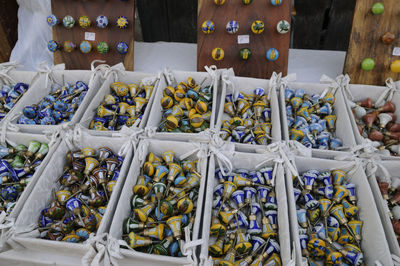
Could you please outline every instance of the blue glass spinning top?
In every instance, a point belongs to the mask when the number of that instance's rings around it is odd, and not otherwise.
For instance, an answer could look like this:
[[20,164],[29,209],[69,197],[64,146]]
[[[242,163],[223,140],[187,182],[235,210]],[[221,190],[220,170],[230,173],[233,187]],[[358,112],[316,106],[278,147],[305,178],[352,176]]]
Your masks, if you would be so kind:
[[55,119],[52,117],[47,116],[42,119],[41,120],[40,124],[43,125],[55,125],[56,123]]
[[24,116],[28,118],[33,119],[36,117],[37,113],[37,106],[33,105],[29,105],[31,106],[25,106],[23,110],[23,112]]

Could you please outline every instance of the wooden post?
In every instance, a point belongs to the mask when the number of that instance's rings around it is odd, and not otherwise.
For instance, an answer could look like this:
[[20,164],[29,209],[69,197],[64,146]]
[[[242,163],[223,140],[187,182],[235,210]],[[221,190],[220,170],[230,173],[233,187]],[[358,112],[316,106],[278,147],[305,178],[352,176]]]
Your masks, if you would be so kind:
[[0,62],[8,62],[13,48],[18,38],[18,21],[17,16],[18,6],[16,0],[0,0]]

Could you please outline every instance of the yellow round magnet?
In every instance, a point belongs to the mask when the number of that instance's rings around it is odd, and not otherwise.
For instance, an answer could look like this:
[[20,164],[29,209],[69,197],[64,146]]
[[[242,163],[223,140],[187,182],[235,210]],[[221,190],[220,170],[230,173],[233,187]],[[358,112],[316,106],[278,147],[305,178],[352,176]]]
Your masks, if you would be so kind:
[[253,22],[251,26],[251,29],[254,34],[261,34],[264,30],[265,27],[263,21],[259,20],[257,20]]
[[215,61],[219,61],[223,59],[224,57],[224,50],[221,48],[217,47],[212,50],[212,57]]

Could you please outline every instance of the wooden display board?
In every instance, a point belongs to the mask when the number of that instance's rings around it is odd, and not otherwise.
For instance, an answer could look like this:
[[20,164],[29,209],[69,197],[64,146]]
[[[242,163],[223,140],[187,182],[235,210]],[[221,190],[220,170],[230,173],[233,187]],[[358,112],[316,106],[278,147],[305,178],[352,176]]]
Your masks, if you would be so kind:
[[[54,53],[54,64],[65,63],[67,69],[90,69],[90,65],[93,60],[105,60],[107,64],[112,65],[123,62],[127,70],[133,70],[134,54],[134,0],[125,0],[127,1],[115,0],[75,1],[55,0],[51,0],[52,12],[61,23],[53,27],[53,39],[61,45],[68,40],[73,41],[77,47],[74,51],[70,53],[60,50]],[[79,48],[80,43],[85,40],[85,32],[95,33],[95,41],[90,41],[93,47],[89,54],[83,54]],[[96,46],[99,41],[107,42],[111,50],[106,54],[101,54],[97,52]],[[73,28],[69,29],[65,28],[62,23],[62,18],[67,15],[72,16],[75,20],[75,24]],[[119,16],[124,16],[128,18],[129,24],[128,28],[124,29],[119,29],[116,25],[116,21]],[[96,22],[96,17],[102,14],[108,18],[108,26],[103,29],[97,27]],[[85,29],[79,27],[79,17],[85,15],[91,19],[91,26]],[[118,53],[116,46],[121,41],[126,42],[129,46],[128,53],[123,55]]]
[[[395,47],[400,47],[400,15],[400,6],[398,0],[387,0],[383,1],[371,0],[357,0],[354,14],[352,30],[350,38],[349,48],[347,54],[344,69],[344,73],[348,73],[351,78],[351,83],[379,85],[384,85],[386,79],[390,77],[396,80],[400,80],[400,74],[392,72],[389,67],[394,60],[400,59],[399,55],[394,57],[393,52]],[[361,68],[361,63],[366,58],[371,58],[375,61],[375,65],[374,69],[370,71],[366,71]],[[382,35],[387,32],[391,32],[396,36],[395,41],[389,45],[382,43],[381,39]],[[384,12],[379,15],[373,15],[371,8],[375,2],[382,2],[384,5]]]
[[[241,0],[228,0],[221,6],[217,6],[213,0],[198,0],[197,38],[198,42],[197,51],[197,67],[199,71],[204,71],[204,65],[215,65],[219,68],[233,67],[236,75],[240,76],[260,78],[269,78],[273,72],[282,72],[284,76],[287,74],[288,56],[290,37],[290,32],[285,34],[281,34],[277,32],[277,25],[279,21],[284,20],[290,22],[291,0],[283,0],[282,4],[278,6],[273,6],[269,0],[254,0],[248,5],[244,5]],[[265,25],[265,31],[261,34],[254,34],[251,30],[251,23],[256,20],[262,20]],[[203,33],[201,29],[202,23],[207,20],[211,20],[215,23],[215,31],[210,34]],[[220,61],[216,61],[211,57],[212,50],[217,47],[223,48],[225,54],[224,59]],[[239,29],[237,33],[233,34],[229,34],[226,30],[226,24],[231,20],[236,20],[239,24]],[[279,52],[279,58],[275,61],[268,61],[266,58],[266,53],[269,48],[276,48]],[[241,48],[250,48],[252,55],[246,62],[240,58],[239,53]],[[238,36],[249,35],[249,44],[238,44]]]

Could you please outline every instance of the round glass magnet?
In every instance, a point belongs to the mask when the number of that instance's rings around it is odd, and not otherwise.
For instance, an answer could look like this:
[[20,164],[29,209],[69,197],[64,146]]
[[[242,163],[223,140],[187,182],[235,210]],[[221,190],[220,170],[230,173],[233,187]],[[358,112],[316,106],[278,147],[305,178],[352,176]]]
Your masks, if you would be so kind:
[[54,52],[56,52],[60,47],[58,43],[54,40],[51,40],[49,41],[47,46],[49,51]]
[[259,20],[257,20],[253,22],[251,26],[251,29],[254,34],[261,34],[264,30],[264,25],[263,21]]
[[128,51],[129,47],[127,43],[123,42],[119,42],[117,45],[117,51],[121,54],[126,54]]
[[232,20],[228,22],[226,26],[226,31],[231,34],[235,34],[238,30],[239,29],[239,25],[237,21],[233,20]]
[[223,59],[224,57],[224,50],[221,48],[217,47],[212,50],[212,57],[215,61],[219,61]]
[[282,4],[282,0],[270,0],[271,4],[274,6],[278,6]]
[[76,46],[72,41],[66,40],[68,41],[65,41],[63,45],[63,49],[65,52],[69,52],[69,53],[73,51],[76,47]]
[[241,48],[239,54],[241,59],[243,60],[247,60],[251,57],[251,53],[252,54],[250,49],[248,48]]
[[279,54],[278,50],[274,48],[271,48],[267,50],[266,55],[266,59],[270,61],[276,61],[278,59],[279,55]]
[[109,47],[107,43],[105,42],[99,42],[97,46],[97,51],[101,54],[105,54],[109,52]]
[[242,0],[242,2],[244,5],[248,5],[252,3],[252,0]]
[[214,0],[214,3],[218,6],[222,6],[225,2],[225,0]]
[[289,22],[285,20],[280,20],[282,21],[279,21],[277,25],[277,29],[278,33],[283,34],[285,34],[289,32],[290,30],[290,24]]
[[103,15],[99,15],[96,19],[96,23],[98,28],[106,28],[108,25],[108,19],[107,17]]
[[47,22],[49,26],[54,26],[58,24],[59,22],[55,15],[53,14],[49,15],[47,18]]
[[89,17],[85,15],[83,17],[82,15],[79,19],[79,23],[80,27],[84,28],[85,29],[91,26],[91,21]]
[[63,23],[64,27],[69,29],[73,27],[75,23],[75,21],[73,17],[69,15],[66,15],[63,19]]
[[89,53],[92,49],[92,46],[90,42],[86,41],[82,41],[80,44],[80,48],[81,52],[85,54]]
[[127,18],[128,17],[123,16],[119,16],[117,19],[116,24],[120,29],[124,29],[128,28],[129,24],[129,22]]
[[203,22],[202,25],[201,30],[202,28],[203,33],[208,34],[212,33],[212,31],[213,33],[215,29],[215,25],[214,22],[210,20],[207,20]]

